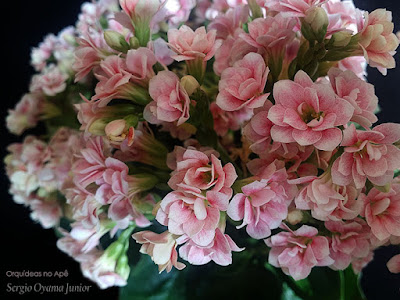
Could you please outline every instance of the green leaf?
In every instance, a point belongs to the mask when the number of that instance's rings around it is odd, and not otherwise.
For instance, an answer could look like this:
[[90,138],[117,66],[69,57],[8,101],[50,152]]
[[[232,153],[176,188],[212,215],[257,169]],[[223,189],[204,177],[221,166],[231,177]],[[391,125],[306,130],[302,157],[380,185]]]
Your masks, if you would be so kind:
[[340,281],[338,272],[326,267],[322,268],[323,267],[316,267],[312,269],[311,273],[307,278],[310,284],[312,291],[312,296],[308,299],[318,300],[322,299],[327,300],[336,300],[340,299]]
[[224,267],[210,263],[204,266],[195,266],[188,270],[186,285],[188,293],[186,298],[191,300],[202,299],[257,299],[280,300],[282,292],[282,283],[269,271],[262,267],[262,263],[258,262],[253,262],[247,263],[244,261],[236,260],[232,265]]
[[169,273],[164,272],[159,275],[158,268],[147,255],[142,255],[136,265],[131,268],[131,272],[127,286],[120,289],[120,299],[125,300],[131,299],[140,300],[179,300],[188,299],[192,300],[201,299],[258,299],[281,300],[282,288],[282,282],[276,278],[274,274],[264,268],[262,263],[249,257],[246,253],[234,253],[234,259],[235,263],[225,267],[217,265],[212,262],[202,266],[194,266],[186,263],[186,268],[180,271],[174,269]]
[[160,274],[158,272],[158,268],[148,255],[142,255],[139,261],[131,270],[127,286],[120,289],[120,300],[126,300],[132,299],[139,300],[181,300],[185,299],[184,295],[185,291],[185,285],[179,282],[184,278],[179,279],[179,271],[174,269],[169,273],[165,272],[165,271]]
[[302,298],[298,297],[294,291],[290,288],[288,284],[284,282],[283,285],[283,290],[281,298],[281,300],[303,300]]
[[339,271],[342,272],[341,278],[343,281],[341,285],[341,290],[342,288],[341,295],[342,299],[360,300],[364,300],[366,299],[361,289],[360,290],[359,279],[359,275],[355,274],[351,266],[348,267],[348,268],[343,271]]

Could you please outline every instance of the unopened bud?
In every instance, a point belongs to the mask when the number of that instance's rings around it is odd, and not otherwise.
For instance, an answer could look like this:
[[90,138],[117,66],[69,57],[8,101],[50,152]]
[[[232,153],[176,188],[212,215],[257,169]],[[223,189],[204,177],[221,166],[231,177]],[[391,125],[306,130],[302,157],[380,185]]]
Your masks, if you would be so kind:
[[110,30],[106,30],[104,33],[104,38],[107,44],[113,49],[120,52],[127,53],[127,52],[130,48],[130,46],[123,35],[115,31]]
[[95,135],[100,135],[100,136],[104,135],[104,130],[106,126],[108,123],[104,118],[100,118],[92,122],[88,129],[89,132]]
[[116,260],[117,259],[120,257],[124,249],[124,244],[120,243],[119,241],[115,241],[108,246],[103,255],[108,258]]
[[192,95],[195,90],[197,90],[200,86],[199,82],[192,76],[191,75],[187,75],[183,77],[182,76],[181,83],[182,87],[184,88],[189,96]]
[[120,275],[123,279],[127,280],[127,277],[128,279],[130,273],[130,269],[128,261],[128,257],[126,254],[122,254],[119,258],[117,262],[116,269],[116,273]]
[[307,10],[301,29],[304,36],[307,40],[316,40],[322,42],[327,32],[327,28],[329,23],[329,21],[326,11],[321,7],[313,7]]
[[129,44],[131,49],[138,49],[140,46],[139,40],[135,37],[134,36],[129,39]]
[[303,214],[302,211],[296,209],[289,212],[286,220],[292,225],[295,225],[301,222],[303,218]]
[[352,38],[352,34],[350,32],[344,31],[340,31],[333,34],[331,40],[332,46],[337,47],[343,47],[347,46],[350,42]]

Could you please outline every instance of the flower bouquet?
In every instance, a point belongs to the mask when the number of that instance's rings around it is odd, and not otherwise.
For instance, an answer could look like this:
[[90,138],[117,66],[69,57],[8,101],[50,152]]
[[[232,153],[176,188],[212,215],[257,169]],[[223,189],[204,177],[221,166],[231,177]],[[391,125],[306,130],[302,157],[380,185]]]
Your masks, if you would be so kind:
[[[373,259],[373,251],[382,245],[400,244],[400,143],[400,124],[388,123],[377,125],[378,99],[371,84],[366,82],[366,63],[384,73],[395,66],[394,53],[400,42],[393,32],[392,13],[382,8],[369,13],[357,9],[351,1],[329,0],[215,0],[101,0],[84,4],[76,24],[55,35],[48,35],[40,45],[32,50],[31,63],[37,72],[31,79],[29,91],[9,113],[6,121],[10,132],[19,135],[41,122],[46,130],[41,136],[25,135],[23,142],[10,145],[5,162],[14,201],[31,208],[31,218],[46,228],[53,228],[59,237],[57,247],[80,263],[82,274],[103,289],[119,285],[121,299],[178,299],[214,297],[246,298],[267,296],[272,299],[365,299],[358,286],[359,273]],[[391,272],[400,272],[400,256],[395,256],[387,264]]]

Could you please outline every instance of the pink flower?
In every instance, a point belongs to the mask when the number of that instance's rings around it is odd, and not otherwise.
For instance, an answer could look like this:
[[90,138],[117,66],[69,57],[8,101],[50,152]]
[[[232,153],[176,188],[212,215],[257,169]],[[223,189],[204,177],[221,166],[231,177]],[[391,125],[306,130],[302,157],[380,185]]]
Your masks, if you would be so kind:
[[387,263],[387,267],[391,273],[400,273],[400,254],[393,256]]
[[320,83],[313,83],[309,76],[303,71],[299,71],[295,76],[294,81],[286,80],[280,80],[274,86],[273,92],[276,103],[269,111],[268,118],[275,124],[271,129],[271,136],[274,141],[285,143],[296,142],[303,146],[310,145],[314,145],[318,150],[331,151],[339,145],[342,139],[342,131],[336,127],[346,125],[353,115],[354,107],[345,100],[337,97],[332,89],[329,85]]
[[378,119],[374,113],[377,107],[378,99],[375,94],[373,85],[362,80],[355,74],[350,71],[346,71],[344,72],[336,68],[331,68],[328,73],[328,74],[332,87],[337,95],[341,98],[347,100],[354,108],[354,113],[351,121],[355,122],[361,125],[365,128],[370,128]]
[[161,38],[157,38],[157,39],[153,41],[154,54],[159,62],[167,66],[171,64],[174,61],[172,57],[173,56],[175,52],[171,50],[165,40]]
[[54,191],[55,186],[47,186],[41,184],[40,176],[46,164],[51,159],[51,152],[47,145],[42,141],[33,136],[26,136],[22,144],[12,144],[8,146],[8,150],[10,153],[5,159],[6,171],[11,183],[11,190],[16,194],[20,194],[28,196],[42,186],[46,191],[50,192]]
[[150,81],[149,90],[150,95],[153,100],[145,107],[144,116],[147,121],[153,124],[157,124],[161,121],[170,122],[178,121],[178,126],[186,122],[189,118],[190,99],[185,89],[183,88],[177,75],[170,71],[161,71]]
[[107,252],[96,250],[89,253],[82,258],[81,265],[81,270],[84,276],[94,282],[98,285],[100,289],[104,289],[115,286],[124,286],[128,283],[126,282],[128,276],[123,276],[116,271],[117,267],[117,262],[115,258],[108,257]]
[[105,227],[106,224],[99,224],[95,227],[89,227],[85,226],[82,222],[75,222],[71,225],[72,227],[70,233],[70,237],[74,239],[79,242],[83,246],[80,250],[81,253],[88,253],[92,251],[100,242],[100,238],[111,229]]
[[176,151],[176,168],[171,175],[171,178],[168,183],[175,190],[166,195],[162,201],[156,217],[157,221],[168,227],[169,231],[174,234],[179,235],[185,234],[196,244],[203,247],[209,244],[215,238],[215,231],[220,220],[220,211],[227,211],[229,200],[232,194],[231,186],[235,180],[237,176],[233,165],[229,164],[222,167],[221,163],[212,153],[210,157],[199,151],[191,149],[184,150],[182,151]]
[[83,251],[82,250],[85,244],[85,243],[72,237],[70,233],[61,228],[57,228],[63,236],[64,237],[62,237],[58,239],[56,244],[58,249],[72,257],[76,260],[79,261],[81,256],[82,256]]
[[168,227],[169,232],[173,234],[180,235],[186,234],[194,243],[200,246],[206,246],[211,243],[215,236],[215,231],[220,220],[220,211],[226,211],[230,196],[220,192],[208,191],[203,195],[201,189],[186,187],[186,189],[171,192],[165,196],[161,202],[160,208],[157,213],[156,220],[163,225]]
[[182,156],[177,157],[177,168],[171,173],[171,177],[168,183],[172,189],[177,190],[181,187],[188,187],[203,190],[211,190],[214,192],[220,192],[226,194],[230,198],[232,194],[231,186],[237,178],[236,172],[234,166],[230,163],[226,164],[223,168],[220,160],[212,153],[209,156],[203,152],[192,149],[187,149],[182,154]]
[[338,68],[343,71],[349,70],[356,74],[360,79],[365,80],[366,80],[365,76],[367,75],[366,72],[366,66],[367,66],[365,58],[362,56],[353,56],[344,59],[338,62]]
[[[315,165],[308,162],[306,162],[310,157],[314,149],[312,146],[301,146],[295,143],[286,144],[275,142],[267,146],[264,142],[257,145],[252,144],[251,149],[261,156],[252,160],[247,163],[247,167],[252,174],[265,179],[270,179],[270,177],[276,180],[280,181],[288,179],[294,179],[299,177],[316,175],[318,171]],[[263,144],[267,147],[262,148]]]
[[[150,174],[144,174],[128,175],[129,169],[127,165],[118,159],[111,157],[110,150],[104,142],[103,137],[96,137],[88,140],[86,148],[82,149],[72,168],[74,182],[78,189],[86,190],[86,192],[92,191],[97,202],[102,205],[110,205],[107,211],[108,218],[119,223],[119,227],[126,227],[129,221],[135,221],[138,226],[145,227],[151,224],[138,209],[135,203],[140,203],[144,201],[139,197],[139,193],[151,189],[156,182],[156,178]],[[94,210],[83,210],[84,219],[88,214],[97,213],[98,206],[95,202],[94,205],[90,205]],[[85,205],[89,205],[88,198],[85,196],[83,200]]]
[[273,106],[271,102],[267,100],[264,104],[263,107],[258,109],[250,120],[250,121],[243,129],[243,135],[251,142],[250,149],[255,153],[260,154],[266,150],[269,146],[271,139],[270,131],[273,125],[273,124],[268,118],[268,113],[269,109]]
[[275,17],[270,16],[266,18],[257,18],[248,24],[248,34],[244,33],[240,35],[242,39],[252,46],[262,51],[267,51],[268,55],[272,55],[272,57],[278,59],[282,55],[286,45],[290,44],[295,37],[295,33],[293,30],[297,22],[294,18],[284,18],[281,13],[276,15]]
[[370,227],[373,234],[381,241],[390,237],[389,235],[400,236],[400,183],[393,183],[389,192],[385,193],[374,188],[370,190],[367,196],[361,194],[359,201],[364,201],[365,210],[364,214],[367,222]]
[[156,62],[156,59],[153,53],[148,48],[140,48],[136,50],[129,50],[125,61],[119,56],[109,56],[100,63],[101,71],[96,74],[96,78],[100,81],[96,84],[95,93],[91,100],[100,100],[98,106],[103,107],[107,105],[112,99],[122,99],[131,100],[142,105],[148,103],[148,99],[147,84],[149,80],[154,74],[152,67]]
[[50,200],[50,199],[41,200],[35,199],[30,202],[30,208],[32,209],[31,218],[37,221],[41,224],[43,228],[48,229],[58,225],[59,221],[63,214],[62,209],[59,202],[55,199]]
[[182,263],[177,261],[178,255],[176,249],[177,244],[176,240],[172,234],[167,231],[160,234],[155,233],[150,231],[141,231],[132,235],[132,238],[135,239],[137,243],[142,244],[140,252],[144,254],[148,254],[154,262],[156,264],[159,266],[159,271],[160,273],[165,270],[169,273],[172,269],[174,267],[179,270],[182,270],[186,266]]
[[176,170],[177,168],[177,162],[184,160],[183,156],[188,149],[192,150],[196,151],[196,150],[201,152],[209,157],[210,157],[212,153],[215,157],[219,157],[219,153],[215,150],[210,147],[203,147],[197,140],[193,139],[186,139],[183,144],[184,147],[179,146],[175,146],[173,151],[169,153],[168,153],[166,162],[168,166],[171,170]]
[[376,126],[372,130],[364,131],[356,130],[354,123],[344,130],[344,136],[341,144],[344,148],[344,153],[334,161],[332,168],[332,178],[334,183],[340,185],[347,185],[353,182],[357,188],[361,188],[365,186],[366,179],[379,186],[383,186],[392,180],[395,169],[400,168],[400,150],[392,144],[400,139],[400,124],[387,123]]
[[253,113],[251,109],[245,108],[237,111],[229,112],[221,109],[215,102],[210,103],[210,110],[213,116],[214,124],[214,130],[219,136],[223,136],[227,134],[228,130],[232,130],[234,131],[239,130],[242,124],[247,121],[252,117]]
[[301,190],[295,200],[296,208],[304,210],[311,210],[311,213],[314,218],[320,220],[339,220],[343,219],[348,220],[353,219],[359,215],[362,209],[362,202],[357,200],[358,194],[359,194],[356,188],[352,186],[342,186],[336,185],[332,182],[332,178],[329,172],[325,172],[325,173],[311,182]]
[[329,266],[334,262],[330,256],[328,238],[321,236],[317,236],[318,232],[316,228],[307,225],[303,225],[295,231],[290,230],[286,225],[285,228],[287,231],[281,232],[265,240],[267,246],[271,247],[269,255],[269,263],[276,267],[280,267],[284,273],[291,276],[296,280],[305,279],[310,273],[313,266]]
[[325,222],[325,227],[332,233],[332,237],[330,239],[330,255],[334,262],[330,267],[335,270],[344,270],[349,266],[353,259],[357,259],[364,258],[368,256],[371,248],[369,240],[370,236],[370,231],[368,225],[362,219],[358,218],[353,221],[344,222],[342,221],[329,221]]
[[279,12],[286,17],[304,17],[307,10],[311,8],[321,4],[322,0],[272,0],[270,1],[266,1],[265,6],[271,10]]
[[228,10],[225,14],[217,16],[208,26],[208,29],[215,29],[217,32],[217,39],[225,39],[229,36],[235,36],[236,30],[242,27],[243,24],[247,21],[249,14],[249,10],[247,6],[239,6]]
[[327,31],[327,37],[334,33],[346,30],[356,32],[357,30],[357,12],[355,7],[352,1],[329,0],[331,1],[325,2],[322,4],[322,8],[325,10],[329,20]]
[[186,260],[191,264],[196,265],[202,265],[212,261],[219,265],[224,266],[230,265],[232,262],[232,251],[239,252],[245,249],[243,248],[239,248],[236,244],[230,237],[228,234],[224,234],[218,227],[215,233],[215,237],[213,241],[208,245],[204,247],[200,247],[191,241],[189,241],[179,249],[179,253],[182,258]]
[[100,203],[104,205],[110,204],[108,211],[108,217],[114,221],[134,220],[139,227],[146,227],[151,224],[135,206],[134,203],[139,193],[152,188],[156,182],[156,178],[149,174],[128,175],[129,170],[126,164],[113,158],[107,158],[106,163],[107,168],[104,172],[102,177],[96,183],[100,186],[96,192],[96,200]]
[[173,56],[174,59],[178,61],[199,59],[202,61],[207,61],[211,59],[214,55],[219,46],[221,45],[222,41],[216,39],[216,32],[217,31],[213,30],[206,32],[205,26],[197,28],[194,32],[189,26],[183,25],[178,29],[168,29],[168,41],[171,49],[175,51],[178,55]]
[[126,69],[131,75],[130,80],[135,83],[139,85],[147,87],[150,79],[155,76],[153,68],[157,61],[156,57],[152,51],[144,47],[139,47],[141,48],[128,50],[126,57]]
[[246,230],[249,235],[256,239],[262,239],[268,237],[271,233],[271,229],[275,229],[279,227],[283,220],[287,217],[288,209],[288,201],[283,188],[277,182],[269,184],[265,181],[255,181],[242,187],[241,189],[243,193],[236,194],[232,199],[229,204],[227,212],[228,216],[235,221],[243,220],[243,223],[237,227],[238,229],[247,225]]
[[141,20],[145,20],[149,22],[159,9],[161,4],[159,0],[120,0],[119,2],[122,8],[127,15],[131,17],[131,19],[137,22]]
[[102,72],[96,73],[96,77],[99,81],[96,86],[95,91],[96,94],[92,97],[92,100],[99,100],[99,107],[103,107],[107,105],[111,100],[115,98],[126,99],[128,100],[132,98],[131,94],[133,93],[134,87],[130,83],[131,75],[126,69],[125,63],[121,57],[114,55],[106,57],[100,64],[101,70]]
[[158,14],[162,15],[164,20],[167,20],[169,27],[178,27],[178,25],[186,22],[189,18],[190,14],[192,10],[196,5],[196,0],[162,0],[163,4],[164,3]]
[[48,96],[54,96],[64,91],[66,87],[66,81],[69,77],[64,73],[55,65],[50,65],[49,67],[45,68],[41,74],[33,76],[30,88],[30,92],[42,92]]
[[48,34],[44,39],[39,45],[37,48],[33,48],[31,52],[31,64],[35,69],[37,71],[42,71],[45,67],[47,63],[47,61],[51,56],[54,50],[55,46],[57,42],[57,37],[52,34]]
[[80,81],[92,71],[92,69],[100,65],[100,63],[106,56],[112,54],[111,50],[105,41],[102,35],[100,34],[91,33],[86,35],[85,38],[78,38],[77,41],[79,45],[75,51],[75,60],[73,65],[73,69],[76,73],[75,78],[75,82]]
[[[106,162],[107,157],[111,151],[110,146],[106,143],[102,137],[97,137],[95,138],[89,139],[86,145],[86,148],[82,149],[78,160],[74,163],[73,168],[74,176],[74,180],[77,185],[85,188],[90,184],[101,178],[107,167]],[[111,158],[108,162],[112,163],[113,161]]]
[[371,67],[376,67],[384,75],[386,75],[388,67],[390,69],[395,67],[395,61],[393,56],[396,52],[395,51],[399,44],[399,40],[393,32],[394,25],[392,22],[392,13],[383,9],[377,9],[369,14],[366,12],[364,16],[364,20],[360,20],[359,25],[359,44],[367,61]]
[[220,76],[225,69],[229,67],[232,67],[234,63],[242,59],[247,54],[251,52],[257,52],[257,48],[252,46],[245,41],[241,37],[240,39],[240,34],[244,33],[243,29],[238,28],[235,32],[235,36],[229,36],[225,39],[220,47],[215,54],[215,61],[213,67],[215,73]]
[[63,191],[67,204],[69,204],[71,208],[72,218],[83,225],[86,228],[94,228],[100,224],[101,210],[102,204],[97,201],[94,195],[90,192],[79,187],[75,186],[71,186]]
[[40,94],[36,93],[30,94],[25,94],[17,104],[13,110],[9,110],[6,120],[7,127],[10,132],[19,135],[23,133],[26,129],[35,127],[39,120],[40,116],[43,112],[45,98]]
[[234,66],[226,69],[222,72],[221,79],[219,83],[219,93],[216,99],[217,105],[224,110],[229,111],[235,111],[245,107],[250,108],[255,108],[263,106],[269,95],[269,93],[265,94],[264,89],[269,71],[268,67],[266,67],[264,60],[261,55],[254,53],[249,53],[241,60],[235,63]]

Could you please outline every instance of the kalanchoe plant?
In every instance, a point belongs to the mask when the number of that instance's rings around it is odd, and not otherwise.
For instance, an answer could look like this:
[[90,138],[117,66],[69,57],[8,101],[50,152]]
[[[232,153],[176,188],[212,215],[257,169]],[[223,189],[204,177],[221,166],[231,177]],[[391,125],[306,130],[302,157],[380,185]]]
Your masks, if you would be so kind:
[[[399,42],[393,31],[390,12],[380,8],[370,13],[360,11],[350,1],[286,0],[211,1],[177,0],[101,0],[84,4],[76,25],[63,30],[58,36],[50,35],[32,52],[32,65],[38,73],[32,77],[29,91],[7,116],[7,126],[12,133],[19,135],[43,121],[48,132],[43,137],[25,136],[23,142],[10,145],[5,164],[15,202],[31,207],[31,217],[45,228],[53,228],[61,235],[56,246],[80,263],[83,274],[103,288],[122,286],[121,298],[157,295],[164,299],[185,299],[185,293],[219,295],[229,276],[241,276],[273,286],[273,299],[280,299],[281,293],[294,293],[302,299],[363,299],[357,285],[357,275],[372,259],[374,248],[400,241],[400,124],[388,123],[375,126],[378,101],[373,86],[365,81],[365,64],[378,68],[383,74],[395,67],[394,54]],[[399,255],[387,262],[390,272],[400,272]],[[246,296],[262,291],[250,282]],[[212,261],[227,268],[199,267]],[[231,283],[232,291],[242,294]]]

